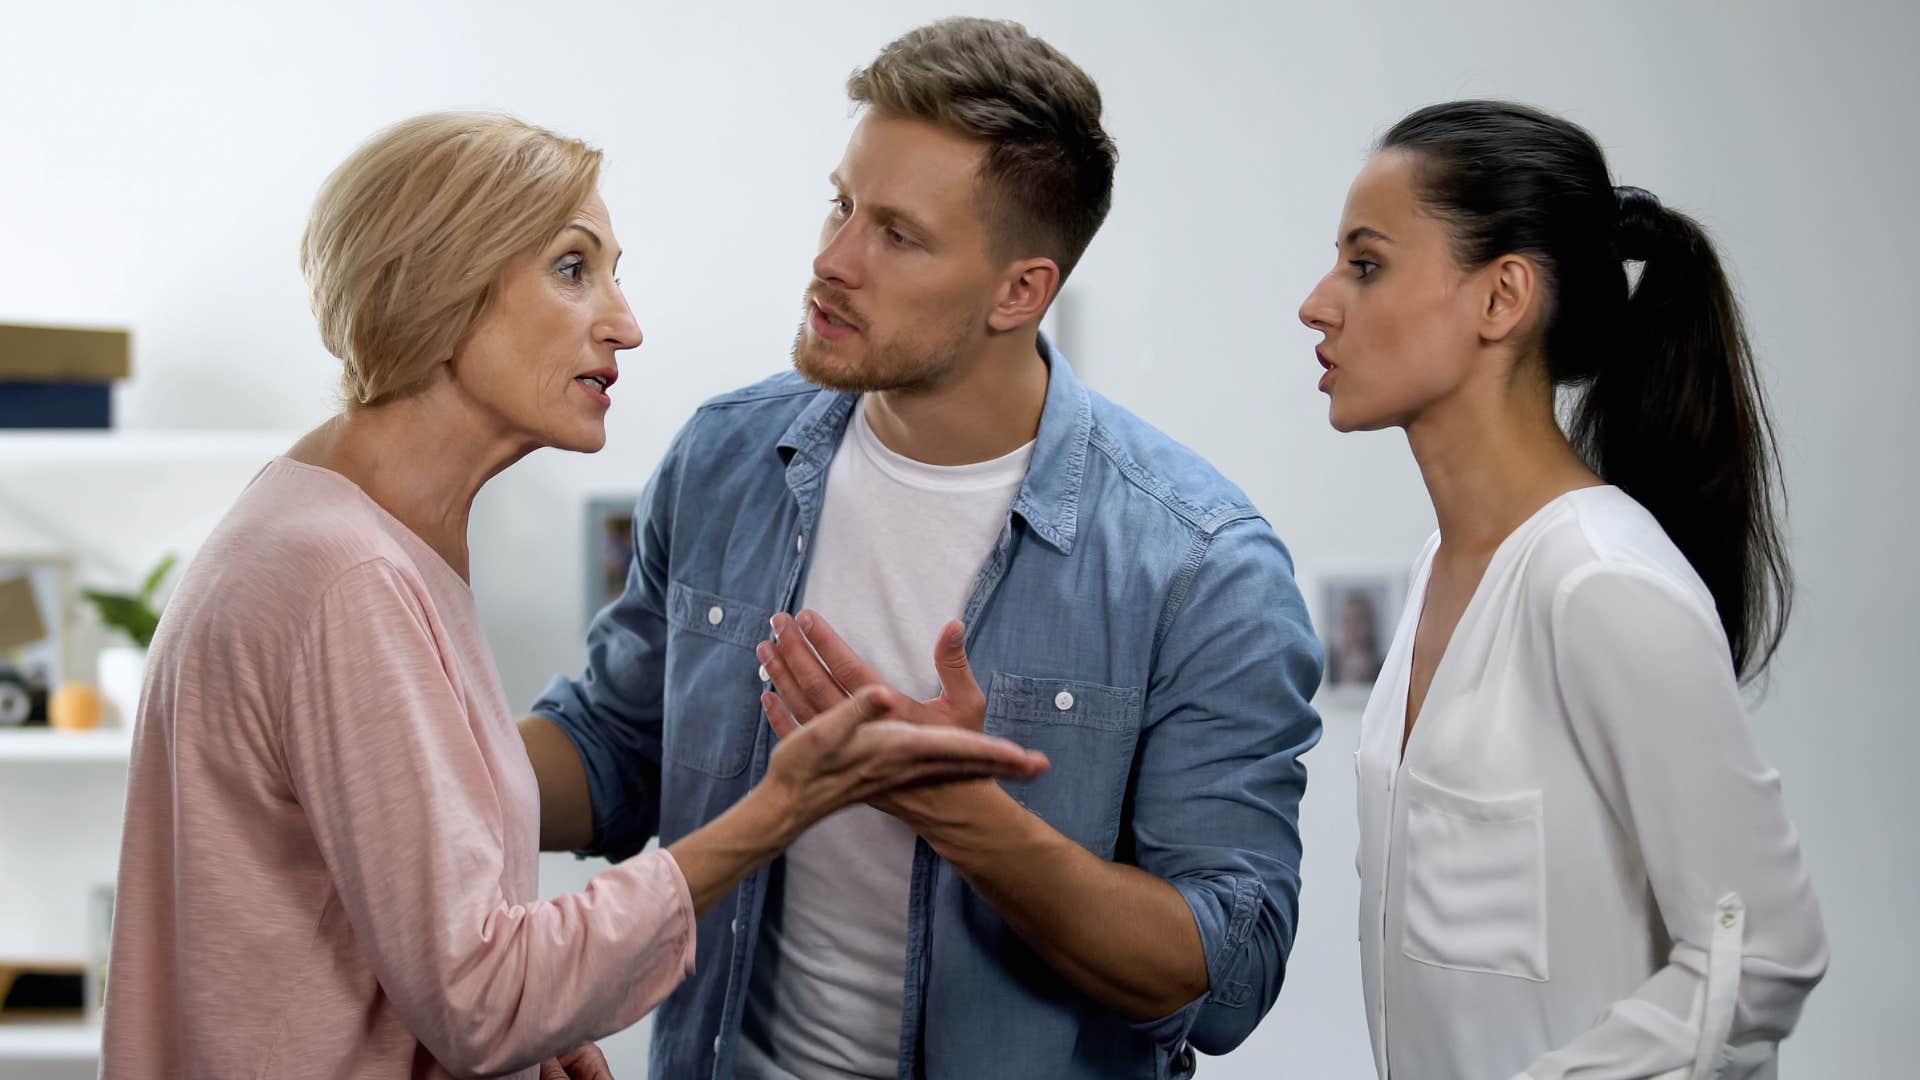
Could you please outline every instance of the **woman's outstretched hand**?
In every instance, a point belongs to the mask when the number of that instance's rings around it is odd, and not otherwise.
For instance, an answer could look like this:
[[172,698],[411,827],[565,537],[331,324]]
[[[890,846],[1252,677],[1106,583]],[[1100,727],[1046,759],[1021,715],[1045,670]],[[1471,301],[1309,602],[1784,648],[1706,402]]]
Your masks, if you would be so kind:
[[551,1059],[541,1065],[541,1080],[614,1080],[604,1055],[595,1044],[588,1043],[556,1059]]
[[892,719],[911,715],[923,705],[881,684],[867,685],[801,724],[785,709],[768,717],[781,739],[770,760],[766,783],[784,791],[806,825],[842,807],[875,798],[897,789],[961,780],[1003,777],[1031,778],[1045,771],[1049,764],[1044,754],[959,726]]
[[722,815],[667,847],[686,879],[696,916],[719,902],[747,873],[780,853],[813,824],[838,809],[861,802],[882,800],[953,781],[1036,777],[1050,766],[1045,755],[964,727],[912,722],[891,717],[911,714],[921,704],[881,684],[865,686],[799,725],[785,711],[768,719],[780,737],[762,782]]

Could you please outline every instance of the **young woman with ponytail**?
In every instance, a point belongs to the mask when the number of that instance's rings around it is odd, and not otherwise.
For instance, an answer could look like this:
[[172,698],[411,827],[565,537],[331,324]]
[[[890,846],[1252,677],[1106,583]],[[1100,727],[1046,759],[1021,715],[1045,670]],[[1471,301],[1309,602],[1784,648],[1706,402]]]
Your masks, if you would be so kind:
[[[1828,962],[1823,928],[1775,773],[1758,759],[1739,688],[1762,671],[1780,640],[1792,589],[1776,507],[1773,435],[1738,311],[1714,250],[1699,226],[1638,188],[1614,186],[1599,145],[1571,122],[1498,101],[1425,107],[1394,126],[1352,186],[1336,239],[1340,260],[1301,307],[1302,321],[1325,336],[1318,353],[1333,426],[1341,431],[1404,428],[1440,525],[1412,573],[1410,602],[1364,718],[1359,751],[1361,942],[1369,1024],[1379,1075],[1396,1079],[1774,1077],[1777,1049]],[[1562,386],[1578,394],[1563,429],[1555,403]]]

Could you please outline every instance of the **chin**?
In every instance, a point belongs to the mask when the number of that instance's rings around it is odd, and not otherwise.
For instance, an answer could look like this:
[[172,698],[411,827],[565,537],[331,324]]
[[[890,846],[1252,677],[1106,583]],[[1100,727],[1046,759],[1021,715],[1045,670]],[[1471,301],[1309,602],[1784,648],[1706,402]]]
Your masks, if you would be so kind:
[[888,380],[877,378],[862,361],[862,351],[851,341],[835,343],[819,339],[803,328],[793,350],[793,362],[797,372],[814,385],[830,390],[849,393],[862,393],[893,389]]
[[1347,433],[1378,430],[1392,425],[1390,420],[1380,416],[1370,415],[1350,404],[1343,408],[1342,404],[1337,398],[1329,404],[1329,424],[1336,432]]
[[605,426],[597,426],[591,429],[583,429],[545,440],[545,445],[551,448],[580,453],[596,453],[605,447],[606,439]]

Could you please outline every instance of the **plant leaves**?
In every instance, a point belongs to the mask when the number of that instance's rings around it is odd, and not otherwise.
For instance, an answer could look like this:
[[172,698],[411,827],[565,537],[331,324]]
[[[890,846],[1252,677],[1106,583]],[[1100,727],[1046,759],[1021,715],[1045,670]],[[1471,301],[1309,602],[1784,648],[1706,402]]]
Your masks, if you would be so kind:
[[175,554],[167,553],[149,574],[144,583],[139,594],[140,600],[150,608],[161,584],[176,564],[177,558]]
[[81,590],[82,597],[93,605],[103,623],[125,633],[143,648],[149,647],[159,618],[141,598],[92,590]]

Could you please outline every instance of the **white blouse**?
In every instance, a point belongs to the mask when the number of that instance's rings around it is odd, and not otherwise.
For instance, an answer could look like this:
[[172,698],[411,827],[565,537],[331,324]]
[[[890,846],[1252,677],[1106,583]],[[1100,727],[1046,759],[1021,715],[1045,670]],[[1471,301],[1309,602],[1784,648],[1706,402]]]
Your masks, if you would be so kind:
[[1793,828],[1782,808],[1778,774],[1759,761],[1745,718],[1725,636],[1705,585],[1648,512],[1616,487],[1572,491],[1547,505],[1501,544],[1454,632],[1400,760],[1413,642],[1438,537],[1429,542],[1412,575],[1409,603],[1364,717],[1357,759],[1359,803],[1360,938],[1367,1012],[1378,1074],[1396,1080],[1447,1080],[1774,1077],[1776,1049],[1827,966],[1827,942]]

